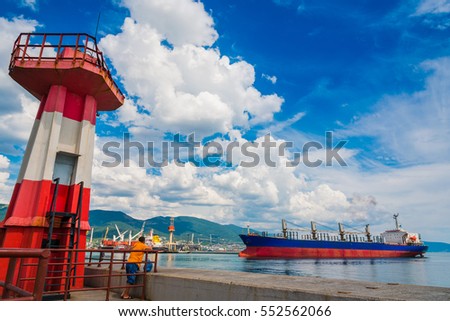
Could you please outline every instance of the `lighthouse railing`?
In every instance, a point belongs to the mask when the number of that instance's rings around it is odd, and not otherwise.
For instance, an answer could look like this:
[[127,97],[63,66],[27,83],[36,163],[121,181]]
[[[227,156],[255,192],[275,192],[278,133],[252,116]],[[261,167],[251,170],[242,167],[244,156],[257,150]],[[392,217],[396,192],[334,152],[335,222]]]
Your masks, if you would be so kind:
[[[74,66],[77,64],[82,66],[85,62],[95,66],[104,72],[111,80],[112,77],[102,52],[99,48],[96,39],[91,35],[84,33],[21,33],[16,40],[11,55],[9,67],[10,72],[16,66],[20,66],[25,63],[32,62],[38,66],[42,63],[46,63],[50,62],[56,65],[61,61],[71,62]],[[119,87],[113,84],[114,90],[123,95]]]
[[[9,259],[9,261],[5,280],[0,280],[0,288],[2,292],[1,300],[23,301],[42,300],[43,295],[45,278],[50,254],[50,250],[38,249],[10,249],[4,248],[0,250],[0,259]],[[31,279],[34,283],[32,292],[19,286],[19,282],[15,282],[17,279],[16,273],[21,270],[17,268],[17,265],[22,265],[24,261],[34,260],[37,259],[38,261],[35,265],[37,269],[35,274]]]

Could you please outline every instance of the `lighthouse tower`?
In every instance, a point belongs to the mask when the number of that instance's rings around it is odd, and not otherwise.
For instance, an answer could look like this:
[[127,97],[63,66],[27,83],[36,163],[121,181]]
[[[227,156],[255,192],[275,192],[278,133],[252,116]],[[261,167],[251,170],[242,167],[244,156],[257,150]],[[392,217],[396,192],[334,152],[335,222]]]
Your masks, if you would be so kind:
[[168,228],[169,234],[169,240],[168,247],[168,251],[171,252],[175,251],[176,249],[174,241],[173,235],[175,231],[174,222],[174,217],[170,217],[170,224]]
[[[15,248],[84,249],[86,245],[86,233],[90,228],[88,221],[96,118],[97,111],[112,111],[123,105],[124,97],[112,79],[95,39],[87,34],[51,34],[25,33],[19,35],[14,45],[9,68],[9,75],[35,97],[40,100],[40,104],[5,218],[0,224],[0,248]],[[74,260],[62,251],[55,251],[52,256],[61,256],[69,260]],[[84,262],[84,255],[80,254],[76,256],[76,262]],[[0,264],[0,276],[6,269]]]

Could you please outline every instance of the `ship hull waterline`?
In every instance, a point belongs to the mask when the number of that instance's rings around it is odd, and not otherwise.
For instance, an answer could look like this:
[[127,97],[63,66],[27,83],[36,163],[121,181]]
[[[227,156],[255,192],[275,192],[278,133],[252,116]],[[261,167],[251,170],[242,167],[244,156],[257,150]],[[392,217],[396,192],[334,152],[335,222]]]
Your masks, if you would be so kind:
[[329,241],[323,240],[296,240],[272,237],[266,237],[254,235],[240,235],[240,236],[247,248],[239,253],[239,257],[252,258],[302,258],[307,259],[328,258],[353,259],[364,258],[384,258],[413,257],[422,256],[427,250],[429,246],[419,245],[401,245],[370,242]]

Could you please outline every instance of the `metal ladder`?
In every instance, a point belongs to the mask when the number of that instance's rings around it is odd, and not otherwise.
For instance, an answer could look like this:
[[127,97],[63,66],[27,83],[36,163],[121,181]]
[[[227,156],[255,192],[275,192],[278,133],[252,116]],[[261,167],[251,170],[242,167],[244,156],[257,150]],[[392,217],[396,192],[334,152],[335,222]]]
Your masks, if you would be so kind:
[[[55,183],[50,211],[47,214],[47,219],[49,223],[48,234],[46,248],[53,249],[65,249],[69,250],[67,254],[63,256],[62,261],[66,264],[60,265],[63,268],[54,272],[65,274],[64,292],[70,291],[70,286],[75,284],[75,278],[72,279],[72,282],[69,282],[71,276],[76,276],[76,271],[77,265],[73,265],[72,262],[77,262],[78,252],[70,251],[79,248],[79,244],[81,227],[81,217],[83,196],[84,182],[78,183],[79,187],[77,206],[75,213],[67,212],[60,212],[56,211],[56,205],[60,178],[56,178],[52,181]],[[68,236],[68,239],[65,245],[54,244],[52,240],[54,235],[59,235],[63,238]],[[60,227],[68,224],[68,231],[59,232],[55,232],[55,224],[58,220]],[[61,277],[61,284],[48,284],[49,287],[61,287],[63,277]]]

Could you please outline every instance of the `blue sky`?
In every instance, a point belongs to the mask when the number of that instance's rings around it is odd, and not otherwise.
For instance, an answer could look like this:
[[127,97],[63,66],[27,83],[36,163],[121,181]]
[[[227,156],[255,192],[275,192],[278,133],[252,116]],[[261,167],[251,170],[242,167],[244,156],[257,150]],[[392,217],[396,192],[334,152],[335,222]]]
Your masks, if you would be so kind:
[[[98,121],[93,174],[92,208],[118,209],[140,218],[158,215],[193,215],[225,223],[250,224],[256,228],[277,229],[282,216],[294,222],[306,222],[311,219],[332,224],[342,220],[358,226],[371,222],[380,230],[392,224],[390,215],[398,211],[405,227],[422,233],[425,239],[450,241],[449,197],[450,158],[450,115],[449,110],[450,82],[450,4],[448,0],[381,1],[313,1],[287,0],[205,1],[179,0],[117,1],[113,0],[65,2],[46,0],[7,1],[0,7],[1,62],[0,93],[4,98],[0,106],[0,201],[8,202],[38,103],[7,76],[7,66],[13,41],[19,32],[86,32],[94,35],[99,11],[101,16],[98,34],[99,45],[109,59],[117,80],[127,97],[125,105],[116,113],[102,113]],[[213,140],[224,145],[231,142],[261,142],[264,134],[270,132],[278,144],[290,140],[297,148],[311,139],[323,143],[326,131],[332,131],[337,139],[348,140],[342,152],[348,166],[286,168],[281,165],[271,169],[263,165],[250,169],[237,166],[226,168],[178,167],[173,163],[160,170],[135,166],[110,169],[101,166],[103,144],[110,140],[118,140],[127,131],[134,140],[159,142],[178,132],[187,135],[193,131],[204,142]]]

